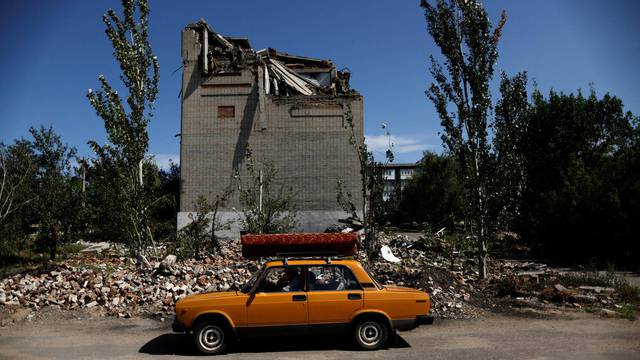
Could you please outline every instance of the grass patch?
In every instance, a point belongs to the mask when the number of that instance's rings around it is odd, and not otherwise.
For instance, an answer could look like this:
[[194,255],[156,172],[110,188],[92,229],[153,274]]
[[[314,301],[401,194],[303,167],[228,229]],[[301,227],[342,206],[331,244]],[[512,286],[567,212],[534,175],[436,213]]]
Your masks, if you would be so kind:
[[59,250],[58,254],[64,256],[78,253],[84,248],[81,244],[75,243],[66,243],[59,248]]
[[14,275],[40,266],[47,263],[48,257],[43,254],[29,251],[21,251],[19,253],[3,257],[0,261],[0,279],[10,277]]
[[[32,243],[24,249],[1,257],[0,258],[0,279],[6,278],[30,270],[37,268],[46,264],[49,260],[49,254],[44,252],[35,251]],[[56,261],[60,261],[78,253],[83,249],[82,245],[75,243],[66,243],[59,247],[56,257]]]
[[635,321],[640,313],[640,306],[637,304],[625,304],[622,308],[617,310],[620,314],[620,316],[629,320]]
[[574,272],[560,275],[549,282],[558,283],[568,287],[591,286],[611,287],[615,289],[614,296],[620,301],[627,303],[640,304],[640,288],[629,284],[625,278],[612,271],[590,271],[588,272]]
[[631,285],[627,282],[621,284],[616,287],[616,294],[619,299],[628,303],[632,303],[640,306],[640,288]]
[[594,308],[596,307],[587,306],[589,307],[583,307],[583,309],[585,312],[593,314],[598,312],[599,310],[599,308]]
[[553,279],[554,281],[568,287],[591,286],[611,287],[616,288],[626,282],[626,280],[612,271],[582,271],[578,272],[572,272],[560,275]]
[[598,313],[603,307],[617,312],[620,317],[632,320],[637,319],[640,315],[640,288],[630,284],[626,278],[613,270],[613,268],[605,271],[586,270],[541,277],[539,282],[525,281],[513,275],[506,275],[495,280],[491,286],[495,296],[525,297],[535,295],[540,299],[555,302],[562,303],[571,298],[571,292],[580,294],[582,291],[571,290],[568,294],[553,290],[554,285],[559,284],[567,288],[577,289],[581,286],[590,286],[608,288],[612,288],[609,301],[616,305],[615,309],[609,306],[601,306],[599,302],[585,306],[584,311],[591,313]]

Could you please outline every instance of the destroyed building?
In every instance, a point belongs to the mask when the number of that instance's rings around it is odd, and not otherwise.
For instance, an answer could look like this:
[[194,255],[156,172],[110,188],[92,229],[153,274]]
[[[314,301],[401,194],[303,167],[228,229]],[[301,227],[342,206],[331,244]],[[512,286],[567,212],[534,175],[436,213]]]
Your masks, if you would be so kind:
[[[349,86],[350,71],[338,70],[330,60],[291,55],[271,48],[255,51],[247,38],[228,37],[216,33],[204,20],[188,26],[182,31],[182,53],[183,69],[180,158],[181,162],[181,190],[178,228],[186,225],[195,209],[195,202],[200,194],[212,200],[235,182],[234,175],[246,176],[245,155],[249,147],[256,165],[271,162],[278,171],[273,183],[291,186],[296,193],[294,206],[298,213],[299,231],[322,231],[347,215],[338,203],[336,186],[339,178],[344,182],[343,189],[351,193],[357,207],[361,201],[360,165],[357,154],[349,141],[350,131],[345,124],[345,114],[350,108],[357,140],[363,141],[363,97]],[[237,220],[241,211],[237,191],[218,213],[222,220]],[[234,238],[239,235],[240,223],[235,221],[229,235]]]

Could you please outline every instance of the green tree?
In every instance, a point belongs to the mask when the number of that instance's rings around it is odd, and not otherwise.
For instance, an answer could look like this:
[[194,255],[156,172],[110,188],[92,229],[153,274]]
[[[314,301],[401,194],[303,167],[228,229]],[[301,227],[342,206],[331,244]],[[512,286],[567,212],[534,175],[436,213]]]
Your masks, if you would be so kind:
[[437,230],[443,227],[454,230],[455,223],[463,219],[465,215],[464,190],[463,180],[460,176],[460,170],[455,158],[447,154],[441,155],[426,151],[420,163],[420,170],[409,182],[403,191],[400,206],[400,217],[405,221],[427,222],[428,228]]
[[[360,206],[362,214],[362,224],[364,228],[364,235],[363,246],[369,259],[375,258],[378,254],[378,237],[379,227],[386,222],[387,207],[385,206],[384,195],[383,169],[380,163],[376,161],[372,153],[368,151],[368,147],[363,138],[357,138],[351,108],[348,104],[344,114],[345,126],[349,136],[349,142],[357,155],[360,167],[360,173],[362,202]],[[342,184],[342,179],[337,179],[337,200],[344,210],[354,216],[358,214],[355,210],[357,205],[352,202],[352,194],[344,191]],[[388,162],[393,161],[393,154],[391,149],[387,149],[386,156]]]
[[87,209],[86,213],[91,237],[105,241],[117,243],[128,244],[129,242],[128,216],[124,209],[123,198],[126,193],[117,187],[121,184],[119,177],[114,177],[114,169],[108,162],[97,160],[88,164],[86,177],[87,183],[85,196]]
[[35,155],[30,141],[21,139],[10,145],[6,145],[0,142],[0,258],[7,258],[13,255],[25,245],[24,239],[29,231],[30,219],[30,205],[38,198],[33,188],[33,183],[36,171]]
[[196,199],[195,206],[195,211],[189,215],[190,222],[178,232],[177,246],[180,253],[184,256],[192,256],[197,258],[201,257],[203,251],[208,251],[212,252],[219,249],[219,239],[217,233],[218,231],[229,229],[231,223],[228,221],[222,221],[218,215],[219,211],[226,203],[233,191],[232,187],[229,187],[220,194],[216,195],[213,201],[209,201],[206,197],[200,196]]
[[1,142],[0,143],[0,225],[4,224],[12,214],[28,204],[36,198],[35,194],[27,194],[36,169],[33,151],[31,143],[25,140],[18,140],[13,144],[8,146]]
[[96,165],[101,168],[103,179],[111,182],[106,186],[111,187],[110,202],[113,206],[112,211],[119,211],[117,222],[110,225],[121,227],[120,240],[128,244],[133,254],[142,255],[149,244],[153,242],[152,232],[149,226],[150,206],[153,200],[144,184],[143,164],[149,160],[145,156],[148,149],[148,125],[152,116],[153,105],[158,92],[159,69],[158,60],[153,54],[148,38],[148,26],[149,8],[146,0],[122,0],[123,18],[119,17],[114,10],[109,9],[103,18],[106,28],[106,33],[114,50],[113,55],[118,62],[122,73],[120,78],[128,93],[125,101],[102,74],[98,77],[102,90],[94,92],[89,90],[87,96],[96,113],[104,122],[108,143],[101,146],[95,141],[88,142],[97,156]]
[[[447,150],[455,156],[461,168],[467,189],[468,217],[473,224],[473,233],[478,243],[479,276],[484,279],[487,274],[486,260],[487,254],[487,242],[489,238],[491,225],[488,201],[491,197],[489,186],[491,171],[490,145],[487,139],[488,131],[487,117],[491,107],[489,83],[493,76],[495,64],[498,56],[497,45],[507,15],[503,12],[499,24],[494,29],[483,7],[476,0],[438,0],[435,6],[424,0],[420,3],[424,9],[429,33],[441,51],[445,61],[445,69],[431,56],[431,74],[434,80],[427,92],[429,99],[433,102],[438,113],[443,127],[442,139]],[[450,105],[454,111],[450,111]]]
[[523,144],[525,144],[529,125],[529,106],[527,90],[527,75],[525,71],[511,78],[502,72],[500,88],[501,97],[496,106],[493,127],[494,132],[493,145],[496,163],[496,172],[492,179],[494,201],[490,202],[494,208],[492,212],[496,217],[499,226],[505,229],[511,228],[521,215],[521,200],[526,184],[526,170]]
[[521,152],[525,166],[525,183],[521,206],[522,212],[518,228],[527,242],[541,251],[542,255],[563,262],[571,261],[582,262],[593,258],[602,262],[615,260],[629,264],[635,263],[640,242],[637,236],[638,199],[640,194],[637,177],[632,171],[638,170],[639,153],[637,140],[638,120],[629,112],[625,112],[621,100],[608,94],[599,99],[593,89],[589,96],[579,94],[565,94],[552,91],[545,97],[538,90],[533,93],[527,129],[522,141]]
[[58,247],[63,243],[67,242],[79,236],[81,226],[79,220],[81,201],[80,183],[74,180],[72,162],[76,161],[76,150],[63,143],[59,135],[55,133],[51,127],[47,128],[42,127],[38,129],[31,127],[30,132],[33,137],[32,147],[35,155],[36,171],[34,182],[35,192],[38,196],[33,204],[38,226],[38,239],[39,247],[48,251],[50,260],[55,260]]
[[150,224],[154,238],[160,241],[167,241],[174,238],[177,230],[176,225],[176,220],[179,209],[180,194],[180,166],[171,161],[168,168],[164,169],[153,165],[153,169],[146,173],[145,178],[149,178],[143,183],[151,185],[151,197],[155,199],[151,207]]

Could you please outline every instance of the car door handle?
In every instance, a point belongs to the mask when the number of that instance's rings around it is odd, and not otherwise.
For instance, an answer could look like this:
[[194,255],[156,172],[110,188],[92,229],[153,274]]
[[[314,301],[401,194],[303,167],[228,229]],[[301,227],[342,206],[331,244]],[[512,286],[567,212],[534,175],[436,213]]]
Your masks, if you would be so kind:
[[292,298],[293,301],[306,301],[307,297],[306,295],[293,295]]
[[349,293],[347,296],[349,300],[358,300],[362,299],[362,295],[357,293]]

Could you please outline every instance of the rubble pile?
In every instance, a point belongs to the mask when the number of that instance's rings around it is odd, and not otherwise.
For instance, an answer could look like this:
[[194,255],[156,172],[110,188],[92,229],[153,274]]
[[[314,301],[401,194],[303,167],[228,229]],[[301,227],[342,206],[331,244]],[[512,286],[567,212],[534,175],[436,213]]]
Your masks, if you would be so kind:
[[[0,305],[19,305],[36,311],[45,306],[56,306],[64,310],[85,309],[112,316],[127,317],[142,315],[172,316],[176,300],[194,293],[239,289],[258,268],[261,261],[242,258],[239,243],[225,243],[217,253],[201,260],[178,260],[171,254],[162,261],[156,261],[152,269],[136,269],[134,259],[120,256],[85,256],[50,265],[46,268],[20,274],[0,280]],[[475,317],[478,310],[468,304],[471,298],[476,292],[472,279],[475,275],[473,261],[468,261],[464,269],[460,271],[450,271],[446,266],[447,260],[440,255],[434,255],[422,241],[411,241],[405,236],[395,236],[383,235],[383,242],[404,260],[398,264],[390,263],[381,258],[369,263],[369,268],[382,284],[414,287],[428,291],[432,298],[434,316],[458,318]],[[360,253],[361,260],[367,258]]]
[[[200,260],[178,260],[171,254],[160,261],[152,261],[151,268],[137,269],[134,259],[117,255],[83,255],[57,263],[51,263],[47,267],[25,272],[0,280],[0,308],[21,308],[37,311],[46,307],[56,307],[65,310],[86,310],[92,313],[120,317],[130,317],[142,315],[166,318],[173,315],[175,302],[182,297],[196,293],[239,289],[259,267],[262,261],[242,258],[240,243],[230,242],[222,245],[216,253]],[[600,279],[602,283],[548,268],[545,264],[492,259],[490,263],[490,278],[478,281],[476,259],[458,253],[453,262],[437,239],[420,237],[411,239],[404,235],[380,234],[381,245],[386,245],[393,255],[391,262],[379,257],[372,261],[366,261],[366,254],[362,251],[357,256],[382,285],[406,286],[428,291],[432,300],[432,315],[443,318],[476,318],[487,309],[501,311],[512,309],[542,309],[561,306],[580,310],[598,310],[603,316],[614,316],[624,303],[617,294],[617,289]]]
[[[388,245],[395,256],[403,260],[397,264],[378,259],[370,264],[370,269],[383,285],[407,286],[427,291],[431,297],[433,314],[438,317],[445,318],[470,318],[477,317],[481,311],[471,304],[471,299],[478,291],[475,285],[477,274],[476,270],[477,264],[474,259],[464,259],[458,262],[460,266],[453,270],[449,268],[450,260],[444,257],[442,251],[433,248],[440,246],[422,238],[411,240],[405,235],[398,235],[380,234],[381,245]],[[367,257],[361,253],[361,257]]]
[[[496,259],[489,259],[489,278],[479,281],[477,270],[478,262],[471,254],[455,254],[455,262],[447,256],[446,245],[437,237],[421,237],[410,239],[404,235],[381,234],[381,245],[388,245],[394,256],[402,259],[397,264],[380,259],[370,263],[371,270],[382,284],[405,286],[425,290],[431,295],[434,315],[444,318],[464,318],[477,317],[485,309],[502,312],[526,309],[553,310],[559,307],[598,312],[605,316],[609,316],[623,308],[626,301],[622,298],[613,284],[616,280],[599,274],[562,271],[550,268],[545,264],[537,262]],[[361,253],[362,259],[367,256]]]
[[73,259],[32,272],[23,273],[0,280],[0,305],[20,305],[36,311],[45,306],[56,306],[64,310],[87,309],[118,317],[130,317],[140,315],[154,315],[164,317],[173,315],[175,301],[190,294],[213,291],[223,291],[240,288],[259,266],[258,262],[240,258],[240,247],[235,244],[229,244],[218,254],[204,259],[175,262],[175,257],[170,255],[161,262],[156,262],[155,269],[136,269],[133,259],[124,257],[85,257]]
[[496,274],[485,287],[486,292],[494,298],[512,298],[512,305],[517,306],[539,308],[549,305],[555,305],[580,309],[601,309],[603,314],[610,314],[606,311],[614,311],[623,307],[624,300],[620,298],[616,288],[611,285],[616,279],[608,279],[604,276],[594,272],[588,273],[560,271],[548,268],[545,264],[526,262],[501,261],[497,267]]

